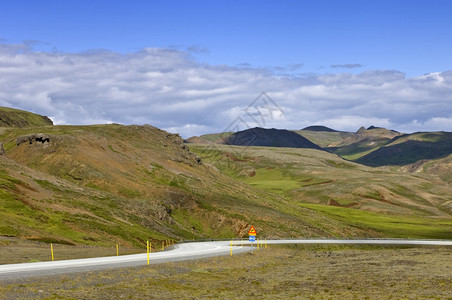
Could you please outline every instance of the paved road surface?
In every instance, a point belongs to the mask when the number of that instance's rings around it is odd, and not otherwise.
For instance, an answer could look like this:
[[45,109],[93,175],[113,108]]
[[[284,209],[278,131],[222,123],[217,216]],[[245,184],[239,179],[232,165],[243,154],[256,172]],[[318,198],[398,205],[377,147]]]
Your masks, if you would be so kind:
[[[99,270],[113,268],[139,266],[143,266],[147,264],[147,253],[141,254],[93,258],[42,262],[0,265],[0,280],[6,280],[40,276]],[[150,263],[152,264],[184,260],[196,259],[230,254],[231,248],[229,241],[214,241],[210,242],[204,242],[184,243],[176,245],[166,251],[153,253],[150,254]],[[274,244],[344,244],[397,245],[421,245],[444,246],[452,246],[452,240],[414,240],[384,239],[352,240],[328,239],[293,239],[291,240],[276,240],[260,241],[261,243]],[[236,254],[253,250],[249,242],[237,241],[233,241],[232,252]]]

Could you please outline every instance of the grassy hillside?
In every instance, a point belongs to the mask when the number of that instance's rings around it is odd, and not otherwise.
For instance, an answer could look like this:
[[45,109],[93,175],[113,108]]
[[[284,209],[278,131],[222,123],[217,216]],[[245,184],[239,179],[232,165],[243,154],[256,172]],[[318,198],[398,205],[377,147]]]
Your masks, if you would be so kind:
[[221,173],[215,167],[199,162],[199,158],[190,152],[179,136],[148,126],[97,125],[93,126],[60,126],[33,128],[7,129],[0,136],[7,154],[0,157],[0,183],[2,187],[0,198],[0,235],[4,235],[44,241],[77,244],[113,245],[117,242],[133,246],[141,245],[146,240],[246,237],[249,226],[253,224],[261,236],[381,236],[379,232],[366,228],[357,228],[337,219],[325,217],[323,213],[301,206],[278,195],[251,186]]
[[452,154],[442,158],[430,160],[420,160],[415,163],[403,166],[399,169],[402,171],[417,174],[423,174],[423,173],[435,175],[450,185],[452,185]]
[[383,235],[394,237],[452,238],[452,187],[435,177],[426,175],[413,175],[386,169],[376,169],[345,161],[335,155],[317,150],[303,149],[252,147],[242,148],[223,145],[211,146],[196,145],[191,147],[195,152],[227,174],[252,186],[278,195],[295,205],[323,213],[328,217],[351,225],[357,228],[379,232]]
[[401,166],[414,163],[420,160],[431,159],[436,159],[445,157],[452,153],[452,133],[448,132],[430,132],[426,133],[415,133],[413,134],[400,136],[392,140],[383,147],[381,147],[355,160],[356,162],[371,166],[394,165]]
[[330,147],[334,147],[342,144],[346,141],[355,137],[355,133],[348,132],[334,131],[329,130],[325,131],[313,130],[309,130],[310,126],[306,129],[300,130],[294,130],[294,132],[304,137],[323,148]]
[[330,152],[334,153],[347,160],[356,161],[363,156],[364,156],[377,150],[391,142],[391,139],[387,138],[373,137],[366,137],[359,139],[352,143],[343,144],[337,147],[333,147],[326,149]]
[[205,144],[214,143],[221,144],[225,144],[226,140],[234,133],[232,132],[225,132],[221,133],[207,134],[204,135],[191,137],[185,140],[184,142],[188,143]]
[[53,125],[53,122],[47,117],[25,111],[4,107],[0,107],[0,127],[25,127],[42,126],[46,126]]

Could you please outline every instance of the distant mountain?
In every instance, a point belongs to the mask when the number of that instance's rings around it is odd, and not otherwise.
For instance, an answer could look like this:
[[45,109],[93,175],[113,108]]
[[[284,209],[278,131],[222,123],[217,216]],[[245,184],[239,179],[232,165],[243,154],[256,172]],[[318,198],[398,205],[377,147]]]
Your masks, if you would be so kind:
[[207,134],[199,136],[195,136],[188,138],[183,141],[186,143],[207,144],[211,143],[220,144],[224,144],[226,139],[233,133],[229,132],[222,132],[224,133],[219,133]]
[[[397,131],[375,126],[362,127],[355,132],[338,131],[321,125],[307,127],[301,130],[290,130],[254,128],[234,133],[209,134],[187,139],[185,142],[201,144],[209,143],[248,146],[287,147],[321,149],[338,155],[347,160],[374,167],[390,165],[397,166],[408,166],[404,169],[417,170],[422,161],[439,160],[452,154],[452,133],[444,132],[420,132],[412,134],[405,134]],[[434,168],[430,168],[432,174],[441,169],[442,160],[436,163]],[[441,171],[442,176],[447,178],[447,171]],[[410,167],[411,163],[415,165]]]
[[396,131],[378,127],[371,126],[367,128],[362,127],[357,131],[345,137],[341,142],[324,149],[328,151],[336,154],[346,159],[355,161],[359,158],[388,144],[395,138],[403,134]]
[[302,130],[309,131],[329,132],[339,132],[336,130],[332,129],[325,126],[316,125],[314,126],[309,126],[302,129]]
[[348,132],[338,131],[325,126],[317,125],[313,126],[308,126],[301,130],[292,131],[306,138],[317,145],[323,148],[334,147],[342,144],[349,139],[354,137],[354,133]]
[[235,133],[225,140],[225,144],[231,145],[248,146],[256,146],[279,147],[305,148],[320,149],[320,147],[302,136],[292,131],[277,129],[266,129],[258,127],[241,131]]
[[391,130],[379,127],[378,127],[371,126],[366,129],[367,128],[361,127],[356,133],[356,139],[361,139],[367,137],[386,138],[391,139],[398,136],[402,135],[403,134],[394,130]]
[[415,163],[421,160],[428,160],[442,158],[446,157],[452,153],[452,132],[419,132],[417,133],[397,136],[385,145],[355,160],[355,162],[370,166],[396,165],[400,166]]
[[22,128],[27,127],[46,126],[53,125],[53,123],[48,117],[44,116],[25,111],[4,107],[0,107],[0,127],[17,127]]

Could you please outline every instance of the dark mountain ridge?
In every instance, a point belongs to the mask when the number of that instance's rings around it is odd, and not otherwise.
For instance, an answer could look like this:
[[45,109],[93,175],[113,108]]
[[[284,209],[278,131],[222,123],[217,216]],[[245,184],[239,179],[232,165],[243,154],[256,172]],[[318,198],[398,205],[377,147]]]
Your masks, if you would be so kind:
[[310,141],[306,138],[292,131],[281,129],[268,129],[256,127],[234,133],[225,139],[225,144],[243,146],[255,146],[278,147],[306,148],[321,149],[319,146]]
[[437,159],[446,157],[452,153],[452,132],[417,132],[412,134],[407,134],[395,137],[385,145],[355,160],[355,162],[370,166],[396,165],[401,166],[415,163],[421,160],[426,160]]

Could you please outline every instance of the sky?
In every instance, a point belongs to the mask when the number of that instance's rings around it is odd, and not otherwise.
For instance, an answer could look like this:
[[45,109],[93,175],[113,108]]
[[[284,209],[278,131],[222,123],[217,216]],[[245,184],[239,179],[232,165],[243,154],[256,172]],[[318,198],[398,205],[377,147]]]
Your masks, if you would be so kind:
[[452,1],[441,0],[317,1],[172,1],[118,1],[0,0],[0,105],[26,110],[49,116],[57,124],[96,124],[100,123],[149,124],[188,137],[201,134],[245,129],[256,126],[271,128],[299,129],[312,125],[323,125],[339,130],[356,131],[362,126],[380,126],[404,132],[452,130]]

